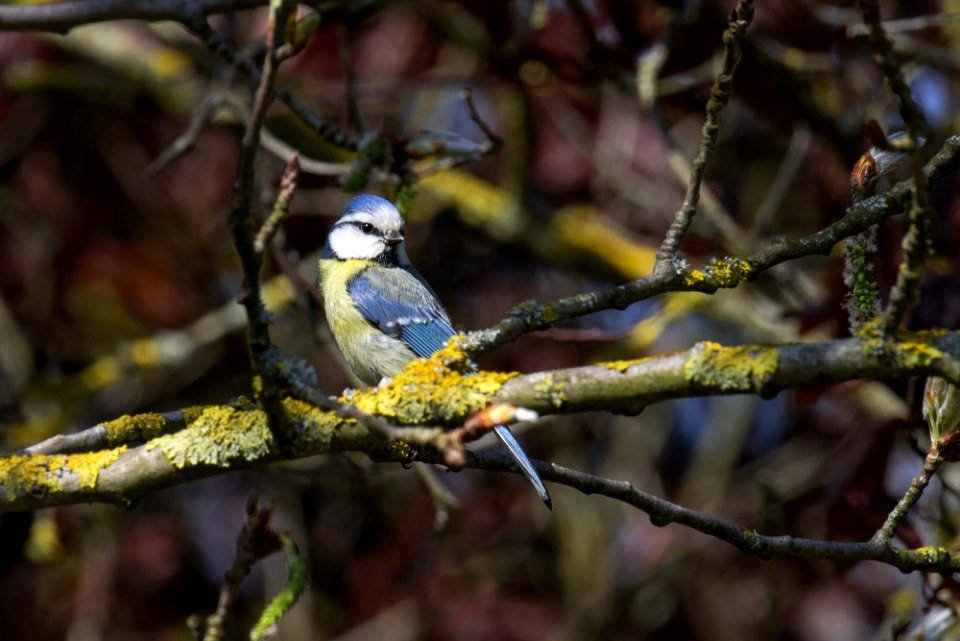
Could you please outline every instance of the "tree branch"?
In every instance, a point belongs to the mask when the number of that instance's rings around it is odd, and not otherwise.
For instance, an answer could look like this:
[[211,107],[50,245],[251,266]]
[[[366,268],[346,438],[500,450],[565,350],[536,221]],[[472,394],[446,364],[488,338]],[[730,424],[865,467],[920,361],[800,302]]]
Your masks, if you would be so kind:
[[269,0],[68,0],[63,2],[44,4],[34,4],[0,5],[0,31],[42,31],[64,33],[79,25],[116,20],[169,20],[186,22],[198,16],[205,16],[268,5]]
[[706,109],[706,117],[702,129],[698,154],[692,162],[689,180],[684,201],[664,239],[658,252],[655,273],[673,271],[682,241],[695,215],[700,197],[700,189],[709,159],[717,139],[720,115],[726,105],[733,88],[733,75],[740,59],[740,44],[748,27],[752,21],[754,12],[752,0],[739,0],[728,21],[728,27],[723,36],[724,52],[722,65],[713,85]]
[[[684,352],[656,358],[604,364],[523,375],[482,372],[469,376],[449,368],[465,355],[451,346],[429,359],[415,361],[386,386],[350,393],[344,400],[361,415],[375,414],[399,425],[462,425],[473,413],[495,402],[530,408],[542,414],[569,413],[604,408],[633,413],[654,402],[681,397],[754,393],[767,397],[785,389],[869,378],[887,378],[935,374],[960,383],[960,332],[932,336],[924,334],[905,336],[905,342],[891,343],[878,335],[868,340],[850,339],[796,345],[724,347],[703,342]],[[342,412],[287,398],[281,402],[292,435],[282,451],[270,432],[264,410],[242,399],[231,405],[192,408],[181,415],[151,415],[150,431],[143,430],[143,416],[123,417],[109,424],[109,448],[86,453],[13,455],[0,458],[0,512],[90,501],[127,504],[152,491],[232,470],[324,453],[360,450],[378,461],[408,462],[413,452],[408,444],[390,440]],[[433,446],[444,441],[442,430],[409,428],[390,434],[423,444],[417,460],[444,463],[449,452]]]
[[[743,278],[754,279],[773,266],[804,256],[829,253],[837,242],[860,232],[901,212],[910,198],[914,180],[910,179],[897,184],[886,193],[853,203],[841,219],[821,230],[797,239],[780,239],[745,258],[714,261],[702,270],[665,270],[647,277],[601,291],[588,292],[546,303],[528,301],[515,307],[504,320],[493,327],[471,333],[464,347],[475,357],[488,353],[528,332],[545,329],[558,322],[606,309],[623,309],[636,302],[669,292],[693,291],[711,294],[723,287],[735,287]],[[924,168],[925,184],[927,188],[938,180],[960,168],[960,136],[951,136]]]

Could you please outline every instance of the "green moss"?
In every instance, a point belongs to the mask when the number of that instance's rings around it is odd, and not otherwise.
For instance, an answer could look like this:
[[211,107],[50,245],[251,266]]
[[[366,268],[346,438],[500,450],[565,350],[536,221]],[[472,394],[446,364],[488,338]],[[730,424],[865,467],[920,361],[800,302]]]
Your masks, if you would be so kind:
[[686,378],[693,383],[702,387],[717,389],[724,391],[757,391],[777,372],[779,356],[775,348],[751,346],[725,347],[713,342],[700,342],[690,350],[690,355],[684,365],[684,373]]

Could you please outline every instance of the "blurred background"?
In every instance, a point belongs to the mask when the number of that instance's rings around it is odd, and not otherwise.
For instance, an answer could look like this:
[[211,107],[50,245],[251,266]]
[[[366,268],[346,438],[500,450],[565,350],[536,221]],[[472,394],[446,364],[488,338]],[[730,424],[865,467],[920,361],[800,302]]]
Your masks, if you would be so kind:
[[[957,583],[871,564],[785,559],[763,561],[680,526],[657,528],[635,508],[554,486],[554,512],[545,510],[522,477],[473,471],[436,474],[461,505],[445,512],[413,470],[347,456],[327,456],[222,476],[155,493],[130,509],[87,505],[0,516],[0,626],[6,639],[177,641],[191,638],[184,619],[213,611],[252,487],[276,503],[274,526],[289,531],[309,560],[309,590],[279,628],[289,640],[906,639],[929,616],[952,624]],[[635,0],[387,1],[321,2],[322,24],[303,53],[281,65],[278,83],[327,121],[351,129],[349,67],[363,129],[401,146],[421,132],[450,132],[479,144],[486,140],[459,94],[470,87],[482,119],[505,140],[499,153],[423,178],[409,209],[408,251],[463,331],[491,326],[524,299],[545,301],[642,277],[682,198],[732,2]],[[180,25],[123,21],[81,26],[64,35],[6,32],[0,36],[0,437],[4,452],[124,414],[220,403],[250,392],[237,261],[225,224],[249,94],[239,75]],[[616,479],[765,533],[848,540],[868,539],[920,468],[925,429],[918,417],[920,381],[885,381],[796,390],[766,401],[751,397],[693,399],[648,407],[639,417],[596,413],[545,418],[520,437],[531,456]],[[889,133],[902,128],[893,98],[876,67],[855,6],[845,2],[774,0],[759,3],[705,182],[700,210],[683,250],[695,266],[714,256],[747,254],[774,237],[806,235],[840,218],[850,201],[849,171],[868,146],[864,123],[873,118]],[[840,254],[789,262],[751,283],[713,295],[671,295],[576,320],[509,344],[480,363],[485,368],[529,372],[682,350],[703,339],[729,344],[820,340],[848,335]],[[307,166],[283,229],[283,246],[264,268],[275,342],[316,369],[322,389],[332,395],[352,385],[311,294],[324,235],[349,198],[339,177],[310,174]],[[929,125],[925,159],[959,128],[960,2],[880,2],[912,89]],[[960,191],[952,176],[932,191],[934,253],[911,327],[959,327]],[[315,137],[278,102],[269,111],[257,188],[260,209],[269,209],[290,147],[316,162],[348,163],[352,155]],[[897,534],[906,545],[952,545],[957,534],[957,474],[948,467]],[[234,638],[240,638],[286,575],[279,555],[259,565],[244,586]],[[214,16],[210,23],[237,48],[256,56],[266,27],[263,9]],[[895,278],[904,223],[896,218],[878,228],[877,279],[883,293]],[[166,161],[163,155],[192,127],[189,151]],[[298,267],[295,281],[279,279],[278,260]],[[902,167],[876,185],[881,191],[910,172]],[[366,190],[394,198],[396,186],[372,184]]]

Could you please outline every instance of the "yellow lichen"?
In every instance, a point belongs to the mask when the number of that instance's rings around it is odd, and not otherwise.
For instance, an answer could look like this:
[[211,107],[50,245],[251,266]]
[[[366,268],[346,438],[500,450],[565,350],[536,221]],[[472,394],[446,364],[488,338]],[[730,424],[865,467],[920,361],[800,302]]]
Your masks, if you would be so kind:
[[684,376],[692,382],[703,387],[714,388],[724,391],[754,391],[762,387],[777,372],[779,356],[775,348],[751,346],[728,347],[712,342],[700,342],[690,350],[690,355],[684,365]]
[[939,349],[928,343],[920,342],[910,341],[896,344],[896,348],[900,355],[904,365],[910,368],[926,367],[934,364],[942,358],[943,354]]
[[705,281],[707,276],[700,270],[693,269],[684,272],[683,276],[685,285],[692,286]]
[[742,278],[749,278],[754,272],[753,266],[747,261],[743,259],[734,257],[716,258],[711,260],[704,268],[704,274],[715,282],[718,286],[728,288],[735,287]]
[[627,371],[630,367],[651,360],[657,357],[643,357],[643,358],[627,360],[618,360],[594,363],[597,366],[615,370],[622,373]]
[[884,335],[882,317],[877,317],[866,322],[857,333],[857,337],[862,341],[862,350],[866,354],[897,361],[907,368],[924,368],[936,364],[943,356],[942,351],[933,344],[934,340],[943,335],[942,330],[916,331],[898,330],[892,335]]
[[287,398],[283,402],[286,413],[286,418],[293,430],[298,436],[295,447],[307,452],[324,451],[328,450],[332,439],[333,428],[346,421],[331,411],[322,409],[297,399]]
[[78,475],[81,488],[95,488],[101,470],[116,461],[128,447],[124,445],[113,449],[70,455],[65,463],[65,468]]
[[124,443],[143,442],[162,434],[167,428],[168,420],[158,413],[144,413],[136,415],[125,415],[101,424],[107,431],[108,443],[112,445]]
[[565,385],[554,380],[553,376],[548,374],[544,376],[541,380],[534,385],[533,390],[536,395],[553,407],[559,409],[567,402],[568,398]]
[[392,454],[403,460],[407,460],[412,458],[414,450],[410,444],[404,441],[395,440],[390,442],[389,447]]
[[11,500],[19,495],[27,494],[42,496],[59,491],[62,487],[62,472],[66,455],[13,455],[0,457],[0,481],[6,493],[7,499]]
[[126,446],[100,451],[65,455],[61,454],[49,455],[17,455],[0,457],[0,481],[6,492],[8,499],[27,494],[41,496],[57,492],[63,489],[64,481],[71,475],[77,476],[80,488],[94,488],[101,469],[112,463],[126,450]]
[[203,408],[198,417],[183,430],[152,439],[145,444],[146,450],[160,448],[174,467],[181,468],[198,464],[226,467],[237,461],[254,461],[270,452],[273,442],[265,414],[262,410],[251,407],[226,406]]
[[912,550],[913,553],[923,558],[926,563],[933,565],[938,565],[947,562],[950,558],[951,554],[947,549],[941,546],[927,546]]
[[486,406],[507,380],[517,373],[474,372],[466,368],[469,362],[459,345],[459,341],[453,340],[450,344],[427,359],[417,359],[410,363],[388,383],[378,388],[354,392],[344,396],[341,400],[353,404],[362,412],[399,419],[404,423],[449,422],[456,421]]

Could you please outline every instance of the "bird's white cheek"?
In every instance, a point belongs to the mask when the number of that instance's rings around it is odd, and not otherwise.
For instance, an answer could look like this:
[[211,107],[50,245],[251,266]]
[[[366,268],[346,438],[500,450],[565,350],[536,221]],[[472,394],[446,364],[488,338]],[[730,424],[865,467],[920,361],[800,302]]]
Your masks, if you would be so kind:
[[331,247],[337,256],[346,259],[374,259],[383,251],[384,245],[381,239],[363,233],[352,227],[338,228],[331,234],[330,241]]

